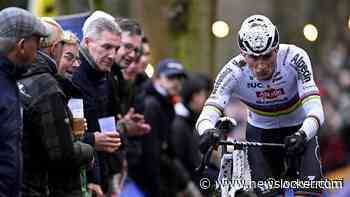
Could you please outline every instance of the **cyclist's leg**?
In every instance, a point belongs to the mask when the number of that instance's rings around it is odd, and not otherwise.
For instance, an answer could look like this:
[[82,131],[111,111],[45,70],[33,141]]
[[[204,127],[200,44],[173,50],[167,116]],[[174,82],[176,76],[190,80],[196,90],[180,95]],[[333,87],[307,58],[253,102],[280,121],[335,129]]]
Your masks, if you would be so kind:
[[[306,147],[305,151],[301,157],[300,174],[300,178],[304,180],[322,180],[323,178],[322,172],[322,168],[320,160],[319,146],[318,142],[317,137],[313,137],[315,138],[310,139],[306,146]],[[305,188],[305,191],[319,192],[319,193],[323,191],[320,189],[311,189]]]
[[[248,147],[248,159],[251,171],[252,180],[257,181],[264,181],[270,178],[277,178],[281,175],[284,170],[284,161],[285,154],[283,149],[275,148],[268,148],[252,147]],[[274,129],[273,130],[269,130],[258,128],[248,124],[246,131],[246,138],[248,141],[261,142],[282,143],[283,137],[280,133]],[[255,188],[255,192],[256,192],[258,196],[273,196],[277,194],[283,192],[278,189],[273,190],[266,188]]]

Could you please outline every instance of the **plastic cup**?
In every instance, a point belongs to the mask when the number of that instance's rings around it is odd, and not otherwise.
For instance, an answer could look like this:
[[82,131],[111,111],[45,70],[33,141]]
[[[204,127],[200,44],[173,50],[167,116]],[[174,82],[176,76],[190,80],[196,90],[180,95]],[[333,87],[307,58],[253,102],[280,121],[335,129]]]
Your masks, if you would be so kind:
[[83,136],[83,135],[85,131],[85,122],[84,117],[83,100],[81,99],[76,99],[72,98],[74,99],[70,99],[68,103],[68,106],[72,113],[73,117],[73,126],[72,131],[74,136],[78,136],[79,137]]
[[113,116],[109,116],[111,117],[106,117],[98,119],[98,120],[100,127],[102,133],[111,132],[116,132],[116,126],[115,117]]
[[73,98],[71,99],[70,99],[68,103],[68,107],[69,107],[72,113],[74,118],[84,118],[84,110],[83,99],[77,99]]

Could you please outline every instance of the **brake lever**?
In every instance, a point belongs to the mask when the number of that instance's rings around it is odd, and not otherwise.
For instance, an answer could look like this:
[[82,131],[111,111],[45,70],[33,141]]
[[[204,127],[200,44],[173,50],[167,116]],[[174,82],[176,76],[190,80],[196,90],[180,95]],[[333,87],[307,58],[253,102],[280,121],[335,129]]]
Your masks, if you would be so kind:
[[200,166],[195,169],[195,173],[201,173],[204,171],[208,164],[212,153],[214,149],[217,149],[220,139],[222,139],[222,136],[226,136],[233,128],[237,126],[237,122],[232,118],[228,117],[221,117],[217,122],[215,126],[219,131],[218,133],[214,133],[216,139],[218,139],[217,142],[216,142],[211,146],[203,157],[201,161]]
[[203,157],[201,161],[200,166],[195,169],[195,173],[201,174],[206,168],[208,163],[209,163],[210,158],[214,149],[214,146],[211,146]]

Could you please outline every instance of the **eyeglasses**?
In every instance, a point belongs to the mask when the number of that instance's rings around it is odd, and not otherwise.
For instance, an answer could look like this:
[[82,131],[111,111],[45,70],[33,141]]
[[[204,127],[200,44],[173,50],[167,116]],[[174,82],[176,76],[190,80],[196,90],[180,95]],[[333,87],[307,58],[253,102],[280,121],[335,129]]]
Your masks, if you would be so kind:
[[136,56],[138,56],[142,53],[141,52],[140,48],[134,46],[133,44],[129,43],[122,43],[122,45],[126,50],[130,52],[134,51]]
[[64,58],[71,62],[72,61],[77,61],[78,63],[79,64],[80,64],[80,60],[79,56],[75,56],[71,53],[65,53],[63,56]]

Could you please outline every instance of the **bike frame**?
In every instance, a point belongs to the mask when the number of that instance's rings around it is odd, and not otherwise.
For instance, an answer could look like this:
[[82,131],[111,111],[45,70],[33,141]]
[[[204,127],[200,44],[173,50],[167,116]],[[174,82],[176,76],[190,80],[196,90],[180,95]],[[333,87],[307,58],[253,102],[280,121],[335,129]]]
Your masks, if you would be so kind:
[[[253,142],[243,141],[238,141],[236,140],[232,141],[222,140],[217,143],[210,147],[210,148],[204,156],[200,165],[196,170],[196,171],[200,173],[201,172],[206,168],[206,166],[209,162],[210,157],[214,149],[214,146],[223,146],[221,157],[222,158],[225,154],[229,154],[231,153],[227,151],[227,146],[235,146],[235,150],[244,152],[248,147],[263,147],[284,148],[284,144],[270,143]],[[235,192],[243,188],[235,188],[231,187],[228,191],[223,191],[223,187],[221,185],[221,197],[235,197]],[[292,189],[286,189],[284,192],[284,196],[287,197],[294,197],[296,192]],[[329,197],[327,192],[322,192],[321,196],[325,197]],[[314,196],[320,196],[321,195],[320,194],[313,193],[309,193],[309,195]],[[222,167],[223,163],[220,163],[220,175],[221,173]]]

